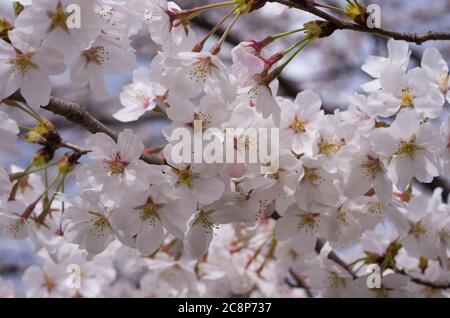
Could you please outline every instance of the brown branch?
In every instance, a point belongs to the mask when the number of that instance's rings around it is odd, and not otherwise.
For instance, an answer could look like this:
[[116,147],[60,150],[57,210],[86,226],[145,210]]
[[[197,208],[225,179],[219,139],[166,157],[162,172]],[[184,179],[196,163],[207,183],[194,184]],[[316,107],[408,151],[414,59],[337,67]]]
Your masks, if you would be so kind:
[[293,284],[287,277],[285,280],[286,284],[291,287],[294,288],[303,288],[308,298],[314,298],[314,296],[312,292],[311,293],[311,288],[307,285],[303,278],[299,275],[292,269],[289,269],[289,273],[292,278],[295,282]]
[[450,33],[444,32],[429,31],[425,33],[418,33],[398,32],[382,28],[369,28],[368,26],[356,24],[351,22],[347,22],[338,18],[319,9],[315,5],[317,4],[312,0],[268,0],[268,2],[275,2],[307,12],[308,12],[332,23],[337,29],[344,30],[351,30],[359,32],[369,33],[398,40],[403,40],[409,42],[415,43],[419,45],[427,41],[450,40]]
[[[421,285],[435,289],[450,289],[450,283],[447,282],[443,283],[436,282],[436,283],[423,280],[419,278],[413,276],[403,270],[398,270],[397,268],[396,272],[400,274],[404,275],[410,278],[412,282]],[[339,265],[344,269],[351,275],[354,280],[357,276],[348,264],[338,256],[335,252],[331,251],[328,255],[328,259],[332,260],[334,262]],[[326,242],[322,239],[318,239],[316,245],[315,249],[318,254],[321,251]]]
[[432,288],[433,289],[450,289],[450,283],[437,283],[439,282],[433,283],[434,282],[425,281],[410,274],[403,270],[396,270],[396,272],[402,275],[404,275],[410,278],[412,282],[416,283],[417,284]]
[[[86,107],[73,102],[67,101],[54,97],[52,97],[49,104],[46,106],[42,106],[42,108],[53,113],[64,117],[71,122],[83,127],[93,134],[98,133],[104,133],[112,138],[117,142],[118,134],[106,126],[98,120],[87,111]],[[140,159],[149,164],[162,164],[162,160],[155,156],[151,156],[146,154],[143,154]]]
[[[330,251],[329,255],[328,253],[328,258],[343,268],[346,272],[350,274],[353,279],[357,279],[357,276],[353,271],[349,265],[337,255],[334,251]],[[324,239],[318,239],[316,243],[315,250],[319,255],[326,242]]]

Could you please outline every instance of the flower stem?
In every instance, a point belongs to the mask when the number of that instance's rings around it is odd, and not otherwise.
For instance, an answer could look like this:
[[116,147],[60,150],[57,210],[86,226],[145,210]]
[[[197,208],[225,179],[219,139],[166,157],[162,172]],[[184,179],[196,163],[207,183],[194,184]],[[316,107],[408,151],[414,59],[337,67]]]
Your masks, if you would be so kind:
[[26,170],[23,172],[16,173],[10,176],[10,181],[13,181],[18,180],[31,174],[39,172],[46,169],[58,165],[56,164],[50,164],[43,167],[33,170]]
[[[50,212],[51,210],[51,206],[53,202],[56,197],[57,192],[63,187],[65,180],[65,179],[67,175],[66,174],[62,174],[62,177],[51,198],[44,207],[42,213],[36,218],[36,222],[40,224],[44,224],[42,223],[46,220],[45,219]],[[57,176],[58,177],[60,174]]]
[[[3,100],[4,103],[9,106],[18,108],[19,109],[31,116],[34,119],[40,123],[44,122],[43,121],[41,117],[36,113],[32,110],[31,110],[27,107],[22,106],[19,102],[12,100]],[[25,103],[24,105],[26,105]]]
[[[222,45],[225,41],[228,35],[235,23],[237,21],[241,14],[240,10],[239,12],[237,12],[235,16],[221,37],[219,41],[213,48],[211,51],[211,52],[213,55],[217,55],[220,51]],[[238,9],[241,7],[236,7],[234,11]]]
[[45,196],[53,185],[54,185],[61,174],[62,173],[58,173],[50,182],[47,186],[43,193],[31,204],[28,207],[25,211],[21,216],[22,218],[27,219],[29,218],[38,202]]
[[281,33],[270,36],[270,39],[273,41],[286,36],[300,32],[304,31],[306,29],[302,28],[301,28],[293,30]]
[[181,18],[188,21],[196,17],[202,13],[212,9],[214,9],[226,6],[232,5],[236,3],[236,0],[229,0],[231,1],[227,1],[210,4],[186,10],[180,14],[180,18]]
[[262,80],[261,84],[263,84],[267,86],[276,78],[281,74],[283,70],[297,55],[300,51],[313,41],[313,38],[311,38],[307,37],[298,43],[292,46],[286,50],[281,53],[285,55],[292,51],[292,50],[296,49],[287,60],[277,67],[272,71]]
[[238,9],[236,8],[231,11],[220,21],[216,24],[200,42],[196,44],[192,51],[195,52],[200,52],[203,48],[203,47],[206,42],[212,35],[216,33],[218,29],[222,26],[225,21],[229,19],[233,13]]

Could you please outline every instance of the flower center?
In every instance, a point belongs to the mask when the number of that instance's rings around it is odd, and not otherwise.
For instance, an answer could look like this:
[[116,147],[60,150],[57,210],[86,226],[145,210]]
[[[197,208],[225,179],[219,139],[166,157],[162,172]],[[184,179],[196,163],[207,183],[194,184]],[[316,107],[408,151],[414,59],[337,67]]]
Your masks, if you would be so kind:
[[290,128],[294,130],[295,134],[296,133],[304,132],[305,130],[305,123],[298,119],[296,115],[295,119],[290,126]]
[[[158,217],[158,210],[164,206],[164,204],[158,204],[154,203],[153,198],[149,196],[146,203],[144,205],[134,208],[140,210],[140,214],[139,214],[141,221],[145,221],[149,219],[153,220]],[[152,224],[154,224],[154,221],[151,221]]]
[[308,232],[313,232],[317,229],[318,225],[318,221],[317,218],[319,214],[313,213],[307,213],[300,216],[299,226],[298,224],[299,229],[303,229]]
[[112,175],[118,174],[119,175],[123,175],[127,166],[130,164],[128,163],[123,161],[119,152],[118,152],[111,156],[111,159],[106,161],[109,172]]
[[193,186],[194,176],[190,167],[187,168],[182,170],[178,172],[178,178],[179,176],[178,183],[178,184],[186,186],[191,187]]
[[416,144],[416,137],[414,134],[413,137],[408,142],[404,141],[401,141],[395,155],[407,157],[409,160],[413,160],[417,152],[419,152],[422,148]]
[[37,68],[37,64],[36,66],[31,60],[31,56],[28,54],[17,54],[15,58],[9,60],[9,64],[11,65],[11,70],[13,73],[18,72],[22,74],[26,74],[29,70],[33,68],[33,69]]
[[414,107],[414,105],[413,105],[415,97],[411,88],[409,87],[403,87],[401,91],[401,107],[410,108]]
[[209,233],[214,233],[214,229],[218,229],[218,224],[216,224],[210,220],[210,219],[202,210],[198,215],[196,221],[195,219],[195,223],[200,223],[206,233],[211,234]]
[[149,96],[145,95],[139,95],[138,97],[138,101],[139,99],[141,106],[142,104],[142,107],[146,109],[147,108],[150,106],[151,98]]
[[44,277],[44,281],[42,285],[43,287],[47,289],[48,292],[50,292],[56,287],[56,283],[53,277],[52,277],[45,275]]
[[447,73],[442,76],[439,81],[439,89],[440,89],[442,93],[446,94],[449,90],[450,89],[449,85],[450,79],[450,74]]
[[194,120],[201,121],[203,131],[204,131],[210,127],[212,123],[212,115],[201,112],[198,112],[194,113]]
[[319,153],[324,155],[327,157],[329,157],[336,154],[341,148],[345,143],[343,141],[337,142],[335,142],[329,139],[322,139],[319,145]]
[[371,202],[367,204],[366,213],[375,218],[381,218],[383,217],[383,213],[381,207],[381,203],[376,201],[375,202]]
[[349,224],[349,219],[348,215],[349,213],[345,210],[341,208],[336,213],[336,219],[341,222],[344,226],[348,226]]
[[49,33],[53,31],[57,28],[59,27],[64,31],[67,33],[70,33],[70,30],[67,24],[67,21],[70,16],[74,13],[74,11],[70,12],[66,12],[64,7],[60,1],[59,1],[56,8],[56,12],[47,11],[47,15],[50,19],[50,25],[47,31],[47,33]]
[[306,180],[312,184],[312,185],[317,186],[323,181],[323,179],[315,168],[310,168],[304,167],[305,175]]
[[361,167],[364,179],[365,178],[369,178],[372,180],[374,180],[378,171],[380,170],[379,160],[368,156],[368,160],[362,163],[360,167]]
[[106,49],[102,46],[97,46],[86,50],[82,52],[82,54],[86,59],[88,63],[94,63],[98,65],[102,65],[105,61],[109,61],[109,52],[105,50]]
[[144,18],[145,22],[150,24],[155,17],[157,17],[157,13],[154,10],[146,9],[144,14]]
[[112,211],[108,211],[106,216],[101,214],[102,213],[94,212],[88,212],[94,216],[91,220],[92,226],[93,228],[90,229],[91,234],[95,236],[100,237],[104,235],[104,232],[110,228],[110,226],[108,218],[112,215]]
[[425,235],[427,231],[426,230],[421,221],[419,221],[411,225],[410,233],[416,237],[416,238],[420,238],[421,236]]
[[23,219],[20,219],[7,225],[7,228],[10,233],[15,237],[17,237],[17,236],[25,225],[25,223]]
[[189,73],[189,79],[195,81],[196,83],[200,82],[204,84],[206,80],[211,68],[216,66],[211,62],[211,57],[200,58],[196,63],[193,64],[192,68]]

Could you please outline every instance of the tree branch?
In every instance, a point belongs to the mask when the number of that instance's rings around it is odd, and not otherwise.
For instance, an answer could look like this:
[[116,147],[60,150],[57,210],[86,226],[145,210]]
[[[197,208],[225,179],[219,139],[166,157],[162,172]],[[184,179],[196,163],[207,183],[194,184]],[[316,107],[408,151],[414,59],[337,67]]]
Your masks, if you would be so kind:
[[268,2],[275,2],[299,9],[303,11],[311,13],[333,24],[337,29],[344,30],[351,30],[359,32],[369,33],[398,40],[403,40],[409,42],[415,43],[419,45],[427,41],[450,40],[450,33],[444,32],[429,31],[425,33],[416,33],[398,32],[382,28],[370,28],[366,26],[344,21],[317,8],[314,0],[268,0]]
[[[347,272],[350,274],[353,279],[357,279],[357,276],[353,271],[349,265],[337,255],[334,251],[330,251],[328,255],[328,258],[340,266]],[[324,239],[318,239],[316,243],[315,250],[319,255],[326,242]]]
[[412,282],[421,285],[435,289],[450,289],[450,283],[435,283],[427,281],[425,281],[410,274],[403,270],[397,270],[396,272],[400,274],[404,275],[410,278]]
[[293,283],[288,279],[290,278],[286,278],[285,281],[287,285],[293,288],[303,288],[308,298],[314,298],[314,296],[312,292],[311,293],[311,288],[307,285],[303,278],[299,275],[291,268],[290,270],[289,268],[289,273],[292,278],[295,282]]
[[[93,116],[87,111],[86,107],[73,102],[63,100],[55,97],[51,97],[50,102],[47,106],[42,106],[42,108],[53,113],[64,117],[71,122],[83,127],[93,134],[98,133],[104,133],[112,138],[117,142],[118,134],[103,124]],[[162,164],[162,160],[156,156],[152,156],[145,154],[143,154],[140,159],[149,164]]]

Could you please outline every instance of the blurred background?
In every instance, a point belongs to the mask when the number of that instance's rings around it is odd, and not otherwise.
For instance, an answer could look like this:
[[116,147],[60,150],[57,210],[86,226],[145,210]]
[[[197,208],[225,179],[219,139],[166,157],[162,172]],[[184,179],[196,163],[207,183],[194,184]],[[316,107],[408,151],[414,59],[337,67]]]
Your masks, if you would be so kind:
[[[313,89],[321,95],[326,111],[332,111],[337,108],[343,109],[347,107],[348,97],[355,92],[363,93],[359,86],[371,79],[360,68],[368,54],[386,56],[386,38],[350,31],[336,31],[332,36],[318,41],[307,47],[285,70],[280,80],[279,95],[293,97],[302,90]],[[118,98],[122,86],[130,82],[132,73],[111,77],[107,81],[112,98],[105,102],[98,102],[88,89],[75,88],[70,84],[67,74],[53,78],[54,88],[52,95],[86,105],[91,113],[108,126],[117,131],[127,128],[133,128],[149,148],[164,145],[161,129],[166,125],[165,120],[160,115],[148,114],[135,123],[123,124],[115,120],[111,115],[121,108]],[[362,2],[367,5],[374,3],[381,7],[382,27],[402,32],[450,31],[450,0],[379,0]],[[279,5],[268,4],[260,10],[244,16],[238,20],[220,54],[226,64],[231,65],[230,49],[240,41],[260,40],[269,35],[296,29],[316,17],[294,8],[281,10]],[[0,276],[15,279],[20,286],[16,273],[36,262],[29,241],[13,242],[0,239]],[[14,149],[0,149],[0,159],[8,167],[12,164],[22,167],[26,166],[37,147],[20,142]],[[143,31],[132,38],[133,47],[137,50],[138,66],[148,66],[159,48],[151,40],[147,32]],[[60,117],[41,110],[41,113],[55,124],[64,138],[81,146],[88,133]],[[200,39],[228,12],[228,8],[207,11],[194,21],[192,26]],[[428,47],[437,47],[449,63],[450,53],[450,42],[428,42],[420,46],[411,43],[412,54],[410,67],[420,64],[422,52]],[[282,39],[271,45],[270,50],[277,51],[288,47],[299,40],[295,35]],[[183,8],[190,8],[200,5],[217,2],[212,0],[177,0],[177,4]],[[12,6],[10,1],[0,0],[0,16],[13,20]],[[9,115],[26,127],[34,124],[20,113],[8,110]],[[346,5],[344,0],[335,1],[321,0],[325,3],[340,7]],[[212,38],[205,49],[213,45],[217,38]],[[67,191],[77,192],[76,187]]]

